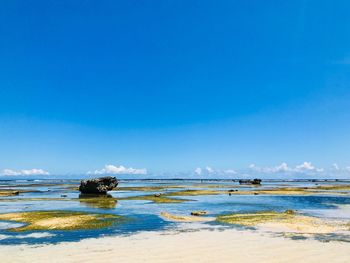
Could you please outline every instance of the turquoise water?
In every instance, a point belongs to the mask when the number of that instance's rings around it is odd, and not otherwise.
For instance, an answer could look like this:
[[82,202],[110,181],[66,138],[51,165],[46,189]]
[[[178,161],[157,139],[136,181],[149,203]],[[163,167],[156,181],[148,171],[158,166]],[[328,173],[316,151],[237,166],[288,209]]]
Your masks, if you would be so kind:
[[[92,230],[54,231],[28,231],[15,234],[7,229],[21,224],[7,221],[0,221],[0,244],[15,244],[28,243],[32,244],[43,243],[55,243],[65,241],[75,241],[86,238],[114,235],[127,235],[141,231],[150,231],[170,229],[182,229],[185,224],[187,230],[206,228],[218,228],[236,227],[215,222],[199,223],[175,223],[164,220],[159,216],[162,211],[178,215],[189,215],[192,210],[204,210],[208,212],[208,216],[214,217],[221,214],[236,212],[250,212],[266,210],[283,211],[291,209],[310,215],[335,219],[350,219],[349,213],[338,213],[340,205],[350,205],[350,194],[344,195],[331,194],[323,195],[318,194],[308,196],[298,195],[294,196],[248,195],[235,195],[229,196],[228,194],[216,195],[188,196],[174,197],[194,200],[181,203],[155,203],[150,201],[136,200],[119,200],[115,207],[104,208],[92,207],[87,203],[79,202],[79,192],[71,188],[79,185],[79,181],[73,180],[45,180],[29,181],[24,180],[20,181],[0,181],[0,188],[7,189],[22,189],[35,191],[9,197],[0,197],[0,213],[46,210],[62,210],[81,211],[122,215],[129,219],[123,223],[113,225],[107,228]],[[117,187],[156,186],[168,186],[170,191],[177,191],[187,189],[196,189],[225,190],[229,189],[252,190],[256,188],[251,186],[240,186],[235,182],[229,180],[213,181],[187,180],[160,180],[154,181],[138,180],[122,180]],[[259,189],[278,187],[308,187],[317,185],[344,184],[350,182],[340,182],[280,181],[263,181],[262,186],[258,186]],[[111,196],[118,198],[158,193],[163,191],[151,191],[153,192],[116,190],[110,192]],[[42,201],[28,200],[31,198],[58,198],[62,200],[48,200]],[[173,185],[186,187],[183,189],[171,189]],[[207,188],[211,184],[220,188]],[[348,240],[347,235],[343,240]]]

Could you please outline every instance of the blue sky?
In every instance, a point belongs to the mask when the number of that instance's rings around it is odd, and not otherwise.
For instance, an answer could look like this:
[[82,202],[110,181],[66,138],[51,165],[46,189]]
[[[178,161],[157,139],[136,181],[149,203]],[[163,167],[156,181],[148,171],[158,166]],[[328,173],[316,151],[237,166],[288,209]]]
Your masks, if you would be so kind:
[[[288,1],[93,1],[27,1],[3,0],[0,5],[0,171],[4,174],[22,175],[31,174],[71,175],[76,174],[126,173],[136,176],[146,169],[148,175],[196,175],[195,168],[201,168],[200,176],[236,176],[249,173],[278,173],[298,174],[303,170],[324,176],[340,171],[350,174],[350,22],[348,17],[349,1],[298,0]],[[107,169],[104,165],[111,165],[118,169]],[[306,162],[305,168],[297,170]],[[224,171],[236,171],[231,174]]]

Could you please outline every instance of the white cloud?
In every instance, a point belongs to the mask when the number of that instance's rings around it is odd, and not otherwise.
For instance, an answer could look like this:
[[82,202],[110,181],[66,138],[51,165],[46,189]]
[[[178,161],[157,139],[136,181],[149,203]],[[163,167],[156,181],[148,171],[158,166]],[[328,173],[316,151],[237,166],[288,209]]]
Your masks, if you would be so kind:
[[340,169],[337,163],[334,163],[332,166],[334,170],[340,170]]
[[46,171],[42,169],[37,169],[33,168],[35,169],[21,170],[16,170],[8,169],[4,169],[1,174],[7,176],[17,176],[40,175],[49,175],[49,172]]
[[237,174],[237,172],[236,171],[232,169],[227,169],[229,170],[225,170],[224,173],[229,174]]
[[292,168],[289,167],[287,163],[284,162],[279,165],[272,167],[261,167],[254,165],[256,164],[252,164],[248,167],[252,170],[257,171],[255,172],[268,173],[279,173],[288,172],[292,171]]
[[332,170],[331,171],[338,174],[345,174],[350,173],[350,166],[345,167],[341,167],[337,164],[335,162],[332,166]]
[[204,168],[198,167],[194,170],[194,173],[198,175],[219,175],[217,176],[224,175],[230,175],[237,174],[236,170],[230,169],[225,170],[215,169],[211,167],[208,166]]
[[199,167],[198,167],[194,170],[195,174],[200,175],[202,174],[202,169]]
[[120,166],[110,165],[105,165],[105,167],[99,170],[95,170],[94,172],[88,172],[88,174],[102,175],[103,174],[128,174],[139,175],[143,175],[147,174],[147,170],[145,169],[135,169],[131,167],[128,168],[121,165]]
[[277,173],[299,173],[322,172],[325,170],[322,168],[317,168],[310,163],[312,162],[305,162],[299,165],[296,165],[294,168],[289,166],[287,163],[284,162],[279,165],[271,167],[261,167],[254,165],[256,164],[252,164],[248,167],[252,170],[259,173],[272,173],[270,174]]
[[210,167],[208,166],[205,168],[208,173],[214,173],[214,170]]
[[322,172],[325,170],[322,168],[317,168],[310,163],[312,162],[305,162],[301,164],[296,166],[294,170],[297,172],[310,171]]

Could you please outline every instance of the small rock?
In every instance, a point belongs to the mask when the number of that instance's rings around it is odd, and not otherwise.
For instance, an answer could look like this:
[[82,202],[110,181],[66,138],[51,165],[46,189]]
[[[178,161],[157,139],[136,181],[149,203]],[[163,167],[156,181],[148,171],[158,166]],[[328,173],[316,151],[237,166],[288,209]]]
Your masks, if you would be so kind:
[[295,211],[290,209],[289,209],[285,211],[286,214],[293,215],[295,214]]
[[196,216],[200,216],[205,215],[208,213],[205,211],[195,211],[191,212],[191,215]]

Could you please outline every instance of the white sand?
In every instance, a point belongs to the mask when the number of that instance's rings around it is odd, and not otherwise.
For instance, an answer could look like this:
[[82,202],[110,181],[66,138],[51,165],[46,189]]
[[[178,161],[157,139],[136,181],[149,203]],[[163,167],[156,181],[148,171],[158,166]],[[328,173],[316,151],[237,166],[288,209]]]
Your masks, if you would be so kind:
[[215,230],[211,231],[207,230],[177,233],[171,232],[145,232],[126,237],[108,237],[96,239],[87,239],[79,242],[63,243],[56,245],[32,246],[23,245],[17,246],[0,246],[0,263],[29,262],[120,262],[134,263],[149,262],[155,263],[162,262],[215,262],[219,263],[230,262],[252,262],[256,263],[267,262],[271,263],[278,262],[313,262],[317,263],[328,262],[350,262],[350,243],[334,242],[324,243],[313,240],[295,240],[279,237],[274,237],[259,232],[247,231],[241,231],[229,229],[224,231]]

